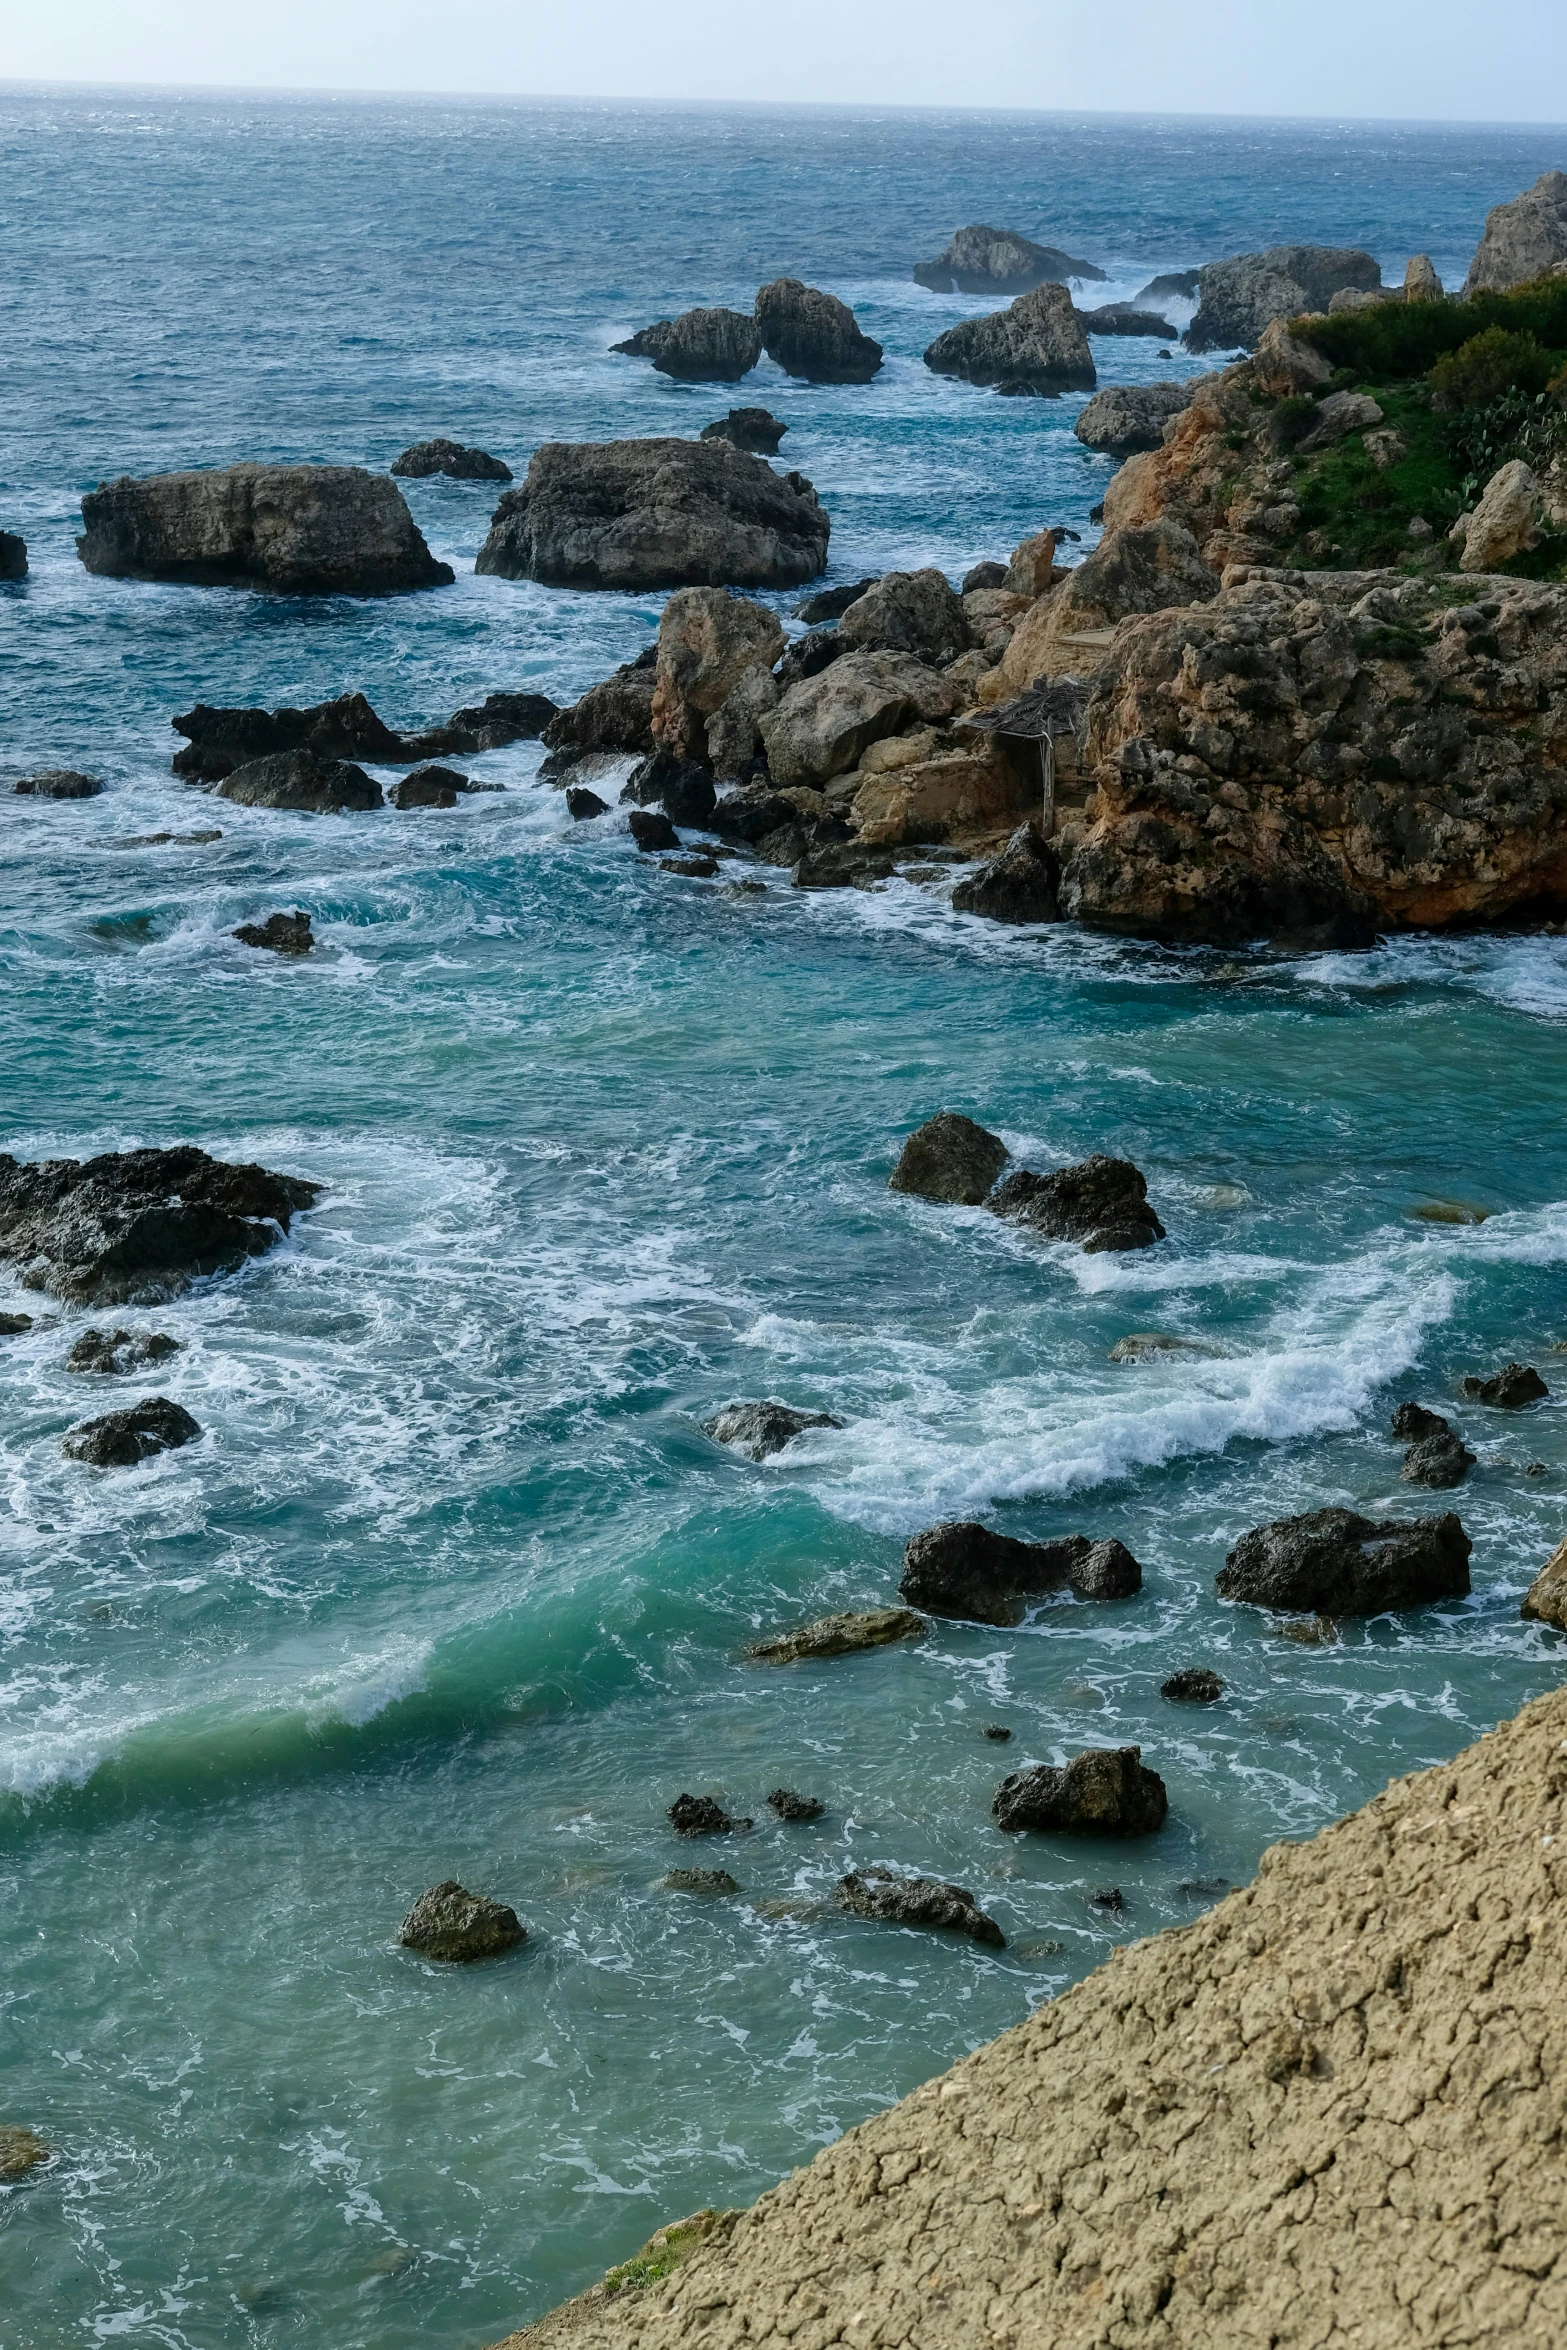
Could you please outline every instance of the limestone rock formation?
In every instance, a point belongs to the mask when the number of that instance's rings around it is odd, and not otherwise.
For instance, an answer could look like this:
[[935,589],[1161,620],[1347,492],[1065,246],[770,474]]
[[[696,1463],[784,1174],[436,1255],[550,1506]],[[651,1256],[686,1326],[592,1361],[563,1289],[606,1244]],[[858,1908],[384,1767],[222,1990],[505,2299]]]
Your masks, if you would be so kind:
[[889,572],[869,586],[859,598],[849,603],[840,616],[840,634],[846,645],[856,650],[880,649],[909,653],[939,666],[957,657],[971,642],[962,603],[938,568],[928,568],[913,572]]
[[543,729],[542,739],[548,753],[565,761],[597,753],[651,753],[655,747],[651,729],[655,674],[651,647],[648,657],[625,665],[584,693],[576,703],[557,713]]
[[66,1368],[76,1374],[96,1376],[125,1376],[132,1370],[165,1359],[179,1351],[179,1342],[162,1332],[137,1333],[121,1328],[110,1330],[88,1329],[74,1342],[66,1357]]
[[296,957],[308,954],[313,950],[314,942],[310,915],[297,909],[294,913],[275,912],[262,923],[241,925],[232,934],[238,942],[251,948],[275,953],[287,957]]
[[780,787],[819,786],[853,768],[873,741],[899,733],[914,719],[933,721],[953,716],[964,698],[960,688],[910,655],[876,651],[845,654],[820,673],[792,686],[759,724],[773,778]]
[[186,472],[140,479],[125,476],[82,497],[84,532],[76,544],[86,569],[103,575],[209,586],[255,587],[287,594],[377,596],[453,583],[452,567],[434,559],[393,482],[357,467],[242,463],[223,470]]
[[23,1163],[0,1153],[0,1261],[16,1266],[24,1285],[78,1304],[147,1303],[179,1295],[197,1278],[230,1271],[272,1248],[290,1229],[293,1216],[313,1205],[321,1187],[301,1178],[274,1174],[256,1165],[224,1163],[189,1145],[109,1154],[83,1162],[67,1159]]
[[462,798],[501,788],[494,785],[477,785],[458,771],[440,764],[428,764],[392,784],[387,794],[389,804],[400,811],[455,808]]
[[941,1616],[1010,1626],[1022,1621],[1026,1600],[1065,1587],[1087,1600],[1109,1602],[1133,1596],[1141,1587],[1141,1566],[1120,1541],[1075,1535],[1034,1543],[997,1533],[976,1522],[945,1521],[915,1536],[906,1547],[899,1592],[913,1606]]
[[1138,1836],[1155,1832],[1167,1817],[1168,1801],[1163,1779],[1141,1763],[1141,1748],[1133,1745],[1116,1749],[1084,1751],[1063,1768],[1041,1765],[1010,1775],[999,1787],[991,1810],[1003,1830],[1082,1835]]
[[523,486],[501,497],[475,567],[481,573],[572,587],[634,590],[701,584],[764,588],[797,585],[818,575],[825,565],[830,524],[810,484],[796,473],[780,477],[763,461],[724,442],[661,438],[597,444],[547,443],[533,455]]
[[1166,422],[1189,404],[1190,390],[1186,384],[1171,382],[1132,386],[1106,386],[1085,403],[1073,426],[1074,435],[1086,446],[1121,458],[1160,446]]
[[1345,286],[1371,290],[1381,286],[1380,266],[1363,250],[1304,246],[1281,246],[1257,253],[1239,255],[1205,266],[1199,274],[1199,306],[1184,339],[1192,352],[1254,346],[1270,321],[1327,309],[1333,294]]
[[1452,1513],[1404,1522],[1375,1522],[1343,1508],[1327,1508],[1270,1523],[1243,1536],[1230,1552],[1215,1584],[1220,1597],[1286,1612],[1336,1616],[1369,1615],[1466,1595],[1470,1590],[1469,1561],[1471,1544],[1458,1518]]
[[1465,282],[1464,296],[1483,290],[1504,290],[1542,275],[1567,259],[1567,172],[1550,169],[1517,198],[1492,208]]
[[781,278],[758,290],[755,307],[756,321],[766,353],[791,377],[815,383],[858,383],[870,381],[883,364],[882,346],[860,330],[851,309],[836,298],[792,278]]
[[61,1450],[69,1458],[97,1468],[132,1467],[167,1450],[183,1447],[200,1436],[202,1430],[192,1415],[176,1402],[164,1397],[155,1397],[77,1425],[62,1439]]
[[1129,302],[1115,302],[1080,312],[1084,328],[1089,334],[1145,338],[1174,343],[1180,331],[1173,322],[1154,312],[1142,309]]
[[1181,610],[1216,598],[1221,584],[1185,523],[1174,516],[1109,532],[1088,557],[1020,619],[995,671],[982,687],[982,695],[1025,692],[1041,678],[1064,678],[1096,671],[1105,657],[1102,647],[1084,647],[1082,637],[1102,634],[1135,614]]
[[1019,924],[1053,922],[1059,918],[1059,860],[1031,822],[1018,827],[999,856],[954,888],[952,903],[954,911],[979,915],[1002,923]]
[[1548,1386],[1533,1366],[1512,1362],[1492,1376],[1468,1375],[1460,1383],[1460,1391],[1463,1395],[1495,1408],[1515,1410],[1549,1397]]
[[836,1892],[837,1906],[852,1916],[889,1924],[952,1932],[988,1946],[1005,1947],[1005,1937],[998,1924],[977,1906],[974,1896],[965,1889],[937,1880],[902,1875],[875,1863],[840,1879]]
[[758,664],[743,670],[717,709],[706,720],[705,735],[707,756],[714,776],[720,781],[733,782],[745,779],[762,748],[761,722],[781,699],[783,687],[775,672]]
[[383,789],[354,762],[325,757],[306,749],[274,753],[235,768],[213,788],[216,795],[239,805],[317,814],[363,812],[384,806]]
[[905,1608],[884,1608],[872,1610],[836,1612],[751,1646],[745,1653],[749,1661],[781,1664],[861,1653],[906,1640],[923,1638],[928,1628],[920,1614]]
[[1053,247],[1040,245],[1018,233],[975,224],[956,230],[943,252],[932,261],[914,265],[914,281],[939,293],[1015,295],[1026,292],[1045,282],[1066,283],[1073,280],[1102,282],[1107,273],[1096,265]]
[[749,406],[731,409],[726,416],[704,426],[699,437],[705,440],[722,439],[747,452],[764,456],[775,454],[789,426],[771,415],[764,407]]
[[1080,1243],[1086,1253],[1122,1252],[1147,1247],[1164,1238],[1166,1231],[1146,1197],[1146,1180],[1132,1162],[1097,1153],[1084,1161],[1043,1176],[1018,1168],[993,1194],[989,1204],[995,1212],[1021,1223],[1048,1239]]
[[1540,483],[1531,468],[1521,459],[1512,459],[1492,474],[1485,484],[1478,503],[1465,525],[1459,562],[1461,571],[1485,574],[1497,570],[1537,544],[1540,534],[1537,516],[1540,502]]
[[446,1880],[421,1894],[402,1921],[397,1938],[399,1944],[431,1959],[451,1963],[472,1963],[502,1955],[526,1942],[528,1932],[513,1909],[488,1897],[469,1893],[457,1880]]
[[73,801],[99,796],[105,790],[101,779],[74,770],[48,769],[28,774],[18,779],[13,787],[15,794],[59,801]]
[[717,1442],[733,1447],[758,1462],[783,1449],[802,1431],[819,1427],[842,1428],[842,1420],[829,1413],[804,1411],[773,1401],[729,1406],[702,1424],[704,1431]]
[[718,711],[746,675],[755,669],[767,677],[785,647],[785,631],[771,608],[714,587],[693,587],[680,590],[667,602],[660,620],[650,721],[655,743],[690,756],[706,752],[706,720]]
[[649,357],[656,370],[682,382],[736,382],[755,366],[761,354],[761,335],[755,318],[722,307],[698,308],[685,312],[672,321],[664,321],[611,348],[618,353]]
[[1523,1619],[1543,1622],[1560,1630],[1567,1630],[1567,1540],[1555,1550],[1531,1585],[1520,1607],[1520,1614]]
[[943,1111],[908,1135],[889,1183],[891,1189],[944,1204],[979,1205],[986,1199],[1006,1164],[1009,1155],[1004,1142],[964,1115]]
[[1006,311],[960,322],[937,337],[926,349],[923,361],[934,372],[997,388],[1002,393],[1053,396],[1069,390],[1093,390],[1096,383],[1094,364],[1081,320],[1065,287],[1044,283],[1012,303]]
[[26,543],[19,534],[0,530],[0,583],[19,581],[27,576],[28,567]]
[[505,463],[482,449],[466,446],[448,438],[437,437],[405,448],[388,469],[393,476],[405,478],[426,478],[439,475],[454,480],[510,483],[515,476]]

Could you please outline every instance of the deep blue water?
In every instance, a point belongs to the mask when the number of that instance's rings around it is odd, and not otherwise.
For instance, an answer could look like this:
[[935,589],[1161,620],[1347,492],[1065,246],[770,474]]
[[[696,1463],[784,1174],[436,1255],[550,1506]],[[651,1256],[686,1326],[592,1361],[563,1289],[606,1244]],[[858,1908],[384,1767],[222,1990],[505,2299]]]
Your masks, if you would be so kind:
[[[0,2118],[39,2128],[58,2159],[0,2204],[4,2350],[96,2343],[477,2349],[701,2202],[737,2202],[1138,1935],[1183,1918],[1258,1857],[1461,1743],[1560,1677],[1560,1646],[1517,1620],[1517,1598],[1560,1535],[1567,1448],[1555,1399],[1521,1419],[1452,1406],[1481,1462],[1457,1500],[1475,1545],[1472,1599],[1301,1648],[1211,1594],[1226,1545],[1252,1523],[1327,1502],[1407,1507],[1386,1420],[1401,1396],[1450,1404],[1460,1375],[1567,1339],[1566,944],[1553,938],[1423,942],[1290,964],[995,931],[953,915],[940,885],[739,901],[653,873],[615,826],[574,833],[524,745],[474,764],[508,789],[451,815],[314,820],[217,807],[171,779],[169,716],[191,700],[297,702],[359,686],[391,721],[428,721],[497,686],[573,694],[651,637],[660,599],[579,596],[472,576],[491,491],[414,482],[408,497],[456,587],[385,604],[295,602],[89,579],[71,550],[77,499],[99,477],[258,455],[384,463],[428,432],[481,441],[521,470],[539,440],[697,428],[729,396],[675,388],[606,347],[645,319],[796,271],[848,298],[890,355],[873,386],[818,391],[755,374],[833,517],[832,575],[931,560],[953,573],[1050,520],[1082,528],[1109,470],[1070,437],[1077,402],[1006,401],[928,376],[922,346],[966,308],[908,280],[960,221],[989,218],[1101,258],[1120,294],[1162,269],[1285,238],[1367,243],[1393,273],[1417,249],[1459,278],[1487,208],[1564,158],[1550,132],[569,105],[360,103],[0,92],[0,525],[27,535],[32,576],[0,597],[0,770],[77,763],[108,778],[102,799],[65,807],[0,798],[0,1148],[30,1156],[183,1138],[322,1179],[324,1202],[274,1257],[135,1323],[182,1339],[158,1381],[202,1422],[202,1444],[132,1474],[93,1476],[61,1460],[59,1434],[99,1400],[62,1366],[78,1313],[0,1346]],[[738,1661],[757,1631],[892,1595],[903,1540],[939,1515],[975,1513],[1020,1532],[1115,1532],[1145,1564],[1142,1598],[1118,1609],[1051,1603],[1015,1634],[944,1624],[920,1647],[774,1674]],[[943,1105],[982,1117],[1039,1167],[1109,1148],[1144,1166],[1171,1238],[1146,1256],[1084,1258],[886,1191],[900,1136]],[[1135,1739],[1169,1783],[1173,1816],[1158,1840],[1117,1851],[999,1837],[987,1807],[1005,1768]],[[971,1885],[1010,1935],[1002,1954],[848,1923],[823,1906],[844,1866],[880,1857]],[[491,1969],[431,1971],[392,1941],[413,1894],[449,1873],[516,1904],[533,1940]],[[723,1400],[770,1393],[845,1420],[760,1469],[710,1446],[697,1422]],[[675,1847],[662,1808],[683,1787],[716,1793],[760,1824],[715,1856]],[[298,968],[238,948],[236,922],[298,903],[323,944]],[[1157,1327],[1221,1350],[1129,1370],[1106,1359],[1119,1334]],[[658,1889],[669,1865],[715,1857],[744,1898],[702,1906]],[[1232,1687],[1197,1716],[1158,1697],[1171,1666],[1208,1659]],[[1099,345],[1102,381],[1189,366],[1124,341]],[[826,1799],[818,1827],[761,1825],[780,1780]],[[218,823],[217,844],[125,849],[125,836]],[[1425,1224],[1412,1210],[1453,1197],[1492,1211],[1480,1225]]]

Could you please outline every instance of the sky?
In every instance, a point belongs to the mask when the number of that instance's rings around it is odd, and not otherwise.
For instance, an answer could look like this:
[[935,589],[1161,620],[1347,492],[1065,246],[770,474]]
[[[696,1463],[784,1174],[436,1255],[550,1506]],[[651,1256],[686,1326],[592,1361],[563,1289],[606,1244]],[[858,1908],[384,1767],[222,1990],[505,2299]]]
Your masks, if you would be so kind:
[[1567,122],[1567,0],[1143,0],[793,0],[342,0],[6,0],[0,11],[0,80],[904,105],[1517,122]]

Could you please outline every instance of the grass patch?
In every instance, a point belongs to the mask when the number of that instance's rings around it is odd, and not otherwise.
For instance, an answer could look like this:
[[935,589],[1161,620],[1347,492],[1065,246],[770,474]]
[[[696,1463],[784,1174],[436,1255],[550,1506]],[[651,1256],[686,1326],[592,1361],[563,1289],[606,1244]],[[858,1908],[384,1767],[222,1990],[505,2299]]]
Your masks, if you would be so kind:
[[656,2232],[638,2254],[608,2272],[604,2279],[605,2294],[611,2298],[643,2292],[675,2272],[707,2238],[724,2215],[711,2206]]
[[1325,560],[1339,568],[1385,568],[1409,559],[1416,550],[1407,526],[1418,515],[1430,523],[1439,543],[1464,504],[1441,418],[1434,415],[1425,397],[1411,387],[1361,384],[1355,388],[1371,391],[1384,410],[1385,425],[1400,432],[1407,453],[1392,467],[1376,467],[1359,432],[1300,462],[1294,487],[1302,521],[1285,559],[1309,569],[1324,561],[1305,546],[1308,535],[1319,531],[1337,550]]

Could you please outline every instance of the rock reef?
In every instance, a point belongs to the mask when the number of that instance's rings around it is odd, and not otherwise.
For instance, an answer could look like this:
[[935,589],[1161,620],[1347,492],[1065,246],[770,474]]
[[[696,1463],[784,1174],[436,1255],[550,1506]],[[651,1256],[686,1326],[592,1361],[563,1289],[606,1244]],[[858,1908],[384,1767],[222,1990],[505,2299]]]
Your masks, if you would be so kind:
[[883,347],[860,329],[851,309],[835,297],[792,278],[781,278],[759,289],[755,306],[756,325],[768,356],[790,376],[813,383],[866,383],[882,368]]
[[16,1266],[23,1284],[77,1304],[146,1303],[178,1296],[197,1278],[230,1272],[274,1247],[290,1230],[293,1216],[313,1205],[321,1187],[298,1177],[274,1174],[256,1165],[222,1163],[194,1146],[112,1153],[83,1162],[68,1159],[25,1163],[0,1154],[0,1261]]
[[1040,245],[1017,232],[975,224],[957,230],[942,253],[932,261],[914,265],[913,279],[933,292],[1011,295],[1024,293],[1045,282],[1103,281],[1107,273],[1095,264],[1049,246]]
[[1381,288],[1381,266],[1364,250],[1305,246],[1280,246],[1257,253],[1237,255],[1206,266],[1198,273],[1198,308],[1184,339],[1192,352],[1253,347],[1272,320],[1293,317],[1303,312],[1326,311],[1333,295],[1342,289],[1372,290]]

